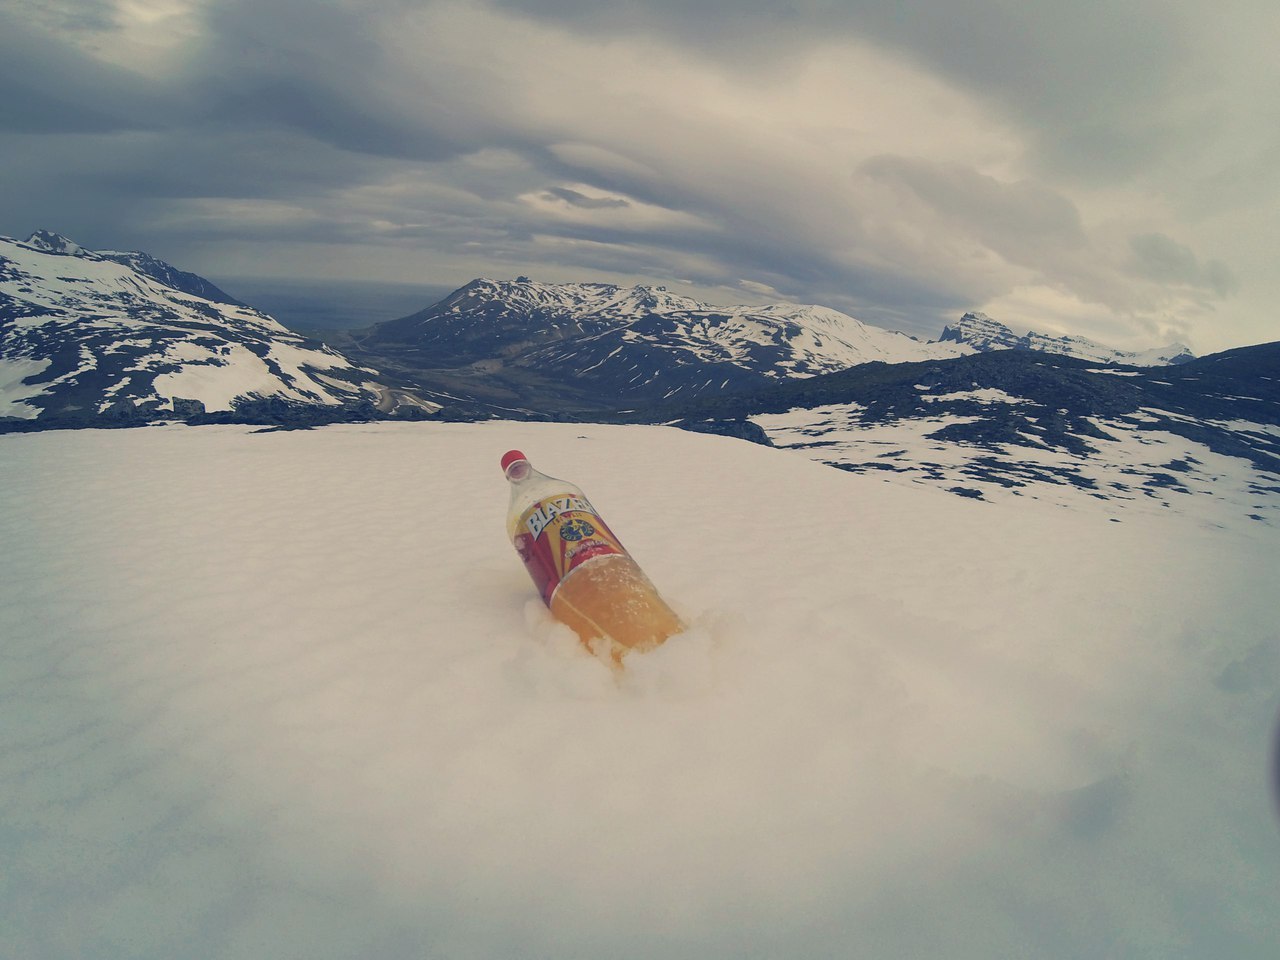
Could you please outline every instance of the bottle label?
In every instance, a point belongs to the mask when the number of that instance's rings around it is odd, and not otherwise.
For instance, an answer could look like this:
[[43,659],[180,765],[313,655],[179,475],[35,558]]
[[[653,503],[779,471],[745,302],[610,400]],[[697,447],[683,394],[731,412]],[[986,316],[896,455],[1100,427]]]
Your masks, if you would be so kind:
[[521,515],[514,539],[515,546],[543,599],[548,605],[561,582],[575,569],[587,561],[600,556],[625,555],[625,550],[592,506],[584,497],[566,494],[540,500]]

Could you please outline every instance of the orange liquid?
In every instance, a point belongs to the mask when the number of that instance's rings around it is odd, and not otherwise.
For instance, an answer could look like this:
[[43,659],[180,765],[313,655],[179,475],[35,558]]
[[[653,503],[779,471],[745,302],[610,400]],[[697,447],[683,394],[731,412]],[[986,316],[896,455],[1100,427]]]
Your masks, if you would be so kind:
[[657,647],[671,636],[682,631],[684,626],[678,617],[668,606],[634,560],[624,555],[609,555],[590,560],[570,573],[553,595],[550,605],[552,615],[573,629],[592,652],[607,651],[618,664],[630,650],[644,652]]

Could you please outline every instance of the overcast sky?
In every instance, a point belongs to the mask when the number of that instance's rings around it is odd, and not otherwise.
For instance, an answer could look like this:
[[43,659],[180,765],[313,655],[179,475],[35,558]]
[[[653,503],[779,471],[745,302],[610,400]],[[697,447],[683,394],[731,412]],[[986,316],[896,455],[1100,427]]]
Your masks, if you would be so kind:
[[0,233],[21,236],[45,226],[93,248],[140,248],[216,280],[244,276],[349,278],[460,284],[476,276],[663,283],[715,303],[786,300],[832,305],[870,322],[932,335],[966,310],[982,310],[1018,329],[1077,334],[1134,349],[1182,339],[1200,353],[1280,337],[1280,56],[1280,4],[1268,0],[513,0],[0,0]]

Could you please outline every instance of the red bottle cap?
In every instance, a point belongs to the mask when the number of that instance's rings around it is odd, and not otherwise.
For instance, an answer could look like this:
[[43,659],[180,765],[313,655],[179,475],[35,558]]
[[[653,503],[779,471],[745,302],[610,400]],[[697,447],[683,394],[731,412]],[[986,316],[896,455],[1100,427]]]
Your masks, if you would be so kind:
[[520,450],[510,450],[501,457],[501,467],[504,473],[505,473],[512,463],[523,460],[528,460]]

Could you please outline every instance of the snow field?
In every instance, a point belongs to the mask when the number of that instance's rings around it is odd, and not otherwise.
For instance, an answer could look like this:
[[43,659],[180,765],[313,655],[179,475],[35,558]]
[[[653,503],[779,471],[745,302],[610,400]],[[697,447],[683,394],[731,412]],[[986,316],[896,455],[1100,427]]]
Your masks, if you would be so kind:
[[[1272,583],[1280,548],[1274,528],[1246,521],[1219,528],[1172,514],[1124,516],[1021,499],[992,504],[830,469],[786,452],[656,427],[492,423],[375,425],[265,434],[234,426],[0,436],[0,890],[7,931],[0,955],[18,957],[495,957],[1038,956],[1269,957],[1280,935],[1280,836],[1271,815],[1266,766],[1280,683],[1280,621]],[[692,629],[618,675],[591,657],[543,609],[503,532],[507,491],[496,460],[517,446],[543,471],[579,483]]]
[[[1247,460],[1216,453],[1203,444],[1162,430],[1137,430],[1139,423],[1153,418],[1146,412],[1123,419],[1090,419],[1108,438],[1089,438],[1094,451],[1087,458],[1050,445],[1034,434],[1021,434],[1036,446],[1008,445],[998,448],[934,439],[931,435],[945,427],[979,419],[947,413],[933,417],[866,423],[859,404],[835,404],[751,417],[775,446],[826,464],[893,474],[893,482],[975,490],[991,501],[1028,497],[1091,513],[1100,510],[1118,519],[1133,520],[1135,512],[1172,513],[1210,525],[1235,529],[1246,519],[1273,524],[1280,522],[1280,503],[1274,476],[1255,470]],[[988,404],[1025,402],[995,389],[928,399],[972,398]],[[1275,430],[1268,425],[1238,421],[1229,425],[1237,431],[1265,434]],[[1064,479],[1068,475],[1094,486],[1084,489]],[[1056,479],[1054,483],[1035,479],[1037,472]],[[1004,466],[993,472],[990,461]]]
[[42,373],[49,367],[51,361],[44,359],[16,358],[0,358],[0,417],[13,417],[23,419],[34,419],[38,414],[38,408],[28,405],[25,401],[41,393],[42,387],[33,387],[22,382],[27,378]]

